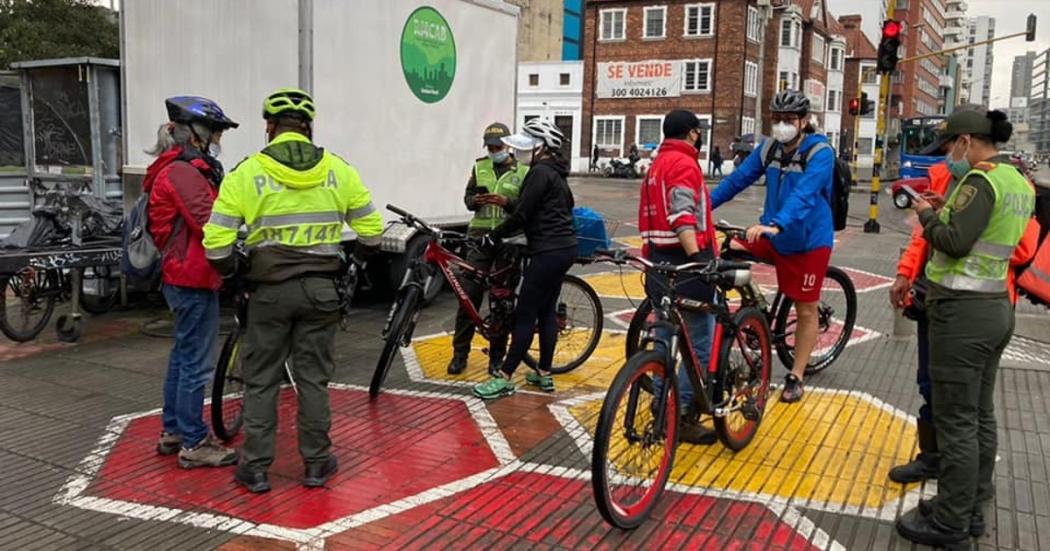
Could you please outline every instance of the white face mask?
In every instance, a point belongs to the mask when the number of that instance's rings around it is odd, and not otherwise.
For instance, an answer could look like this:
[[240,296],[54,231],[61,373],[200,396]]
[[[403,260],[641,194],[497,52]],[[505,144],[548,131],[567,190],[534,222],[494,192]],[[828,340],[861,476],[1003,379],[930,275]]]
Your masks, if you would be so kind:
[[772,135],[774,139],[783,144],[787,144],[793,140],[798,136],[798,128],[793,124],[785,122],[780,122],[773,125],[772,130]]
[[211,142],[208,147],[208,153],[210,157],[217,158],[220,156],[222,151],[220,143]]

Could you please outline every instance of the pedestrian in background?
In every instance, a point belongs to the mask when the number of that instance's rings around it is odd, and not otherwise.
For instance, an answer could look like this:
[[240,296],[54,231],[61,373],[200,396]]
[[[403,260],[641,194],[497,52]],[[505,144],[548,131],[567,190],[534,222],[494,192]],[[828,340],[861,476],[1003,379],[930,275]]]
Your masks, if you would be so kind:
[[723,177],[722,165],[724,161],[719,147],[715,146],[711,155],[710,162],[710,168],[709,173],[713,178],[717,174],[719,178]]

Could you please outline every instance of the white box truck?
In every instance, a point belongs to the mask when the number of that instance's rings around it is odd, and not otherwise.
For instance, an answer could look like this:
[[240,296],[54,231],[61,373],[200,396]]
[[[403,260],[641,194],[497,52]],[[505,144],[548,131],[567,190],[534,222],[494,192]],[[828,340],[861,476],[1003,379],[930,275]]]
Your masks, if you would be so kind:
[[[317,102],[314,141],[355,165],[380,210],[390,202],[443,226],[465,225],[469,215],[463,203],[464,187],[474,160],[483,154],[482,129],[495,120],[513,126],[516,108],[517,7],[493,0],[137,0],[123,3],[121,14],[124,169],[125,203],[134,202],[151,158],[142,151],[154,143],[158,126],[166,120],[164,98],[177,95],[200,95],[216,100],[241,127],[223,135],[223,161],[228,169],[266,145],[261,101],[271,90],[296,85],[311,92]],[[393,255],[390,278],[399,281],[406,257],[421,250],[421,242],[402,226],[394,226],[384,236],[383,249]]]

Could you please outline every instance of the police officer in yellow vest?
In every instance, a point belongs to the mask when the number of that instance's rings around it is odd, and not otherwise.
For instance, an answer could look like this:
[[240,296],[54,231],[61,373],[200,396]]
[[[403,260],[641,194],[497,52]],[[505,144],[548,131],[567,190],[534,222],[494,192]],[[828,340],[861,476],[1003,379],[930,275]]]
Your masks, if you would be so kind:
[[224,180],[205,231],[204,245],[208,259],[226,274],[230,272],[236,260],[233,254],[238,228],[246,224],[249,266],[244,277],[252,286],[243,351],[245,441],[235,479],[254,493],[270,490],[267,471],[273,461],[279,391],[286,358],[290,358],[297,383],[299,450],[305,466],[304,487],[322,486],[337,469],[337,460],[331,452],[328,383],[334,371],[334,334],[340,318],[340,304],[335,282],[341,268],[340,244],[344,223],[348,223],[358,236],[357,246],[367,251],[378,245],[384,225],[355,169],[345,161],[311,142],[315,108],[312,98],[302,90],[286,88],[275,91],[264,100],[263,111],[269,143],[266,148],[242,161]]
[[[518,163],[501,139],[511,135],[507,125],[497,122],[485,128],[483,140],[487,155],[476,160],[474,168],[469,178],[464,200],[467,208],[475,213],[469,225],[469,234],[473,236],[486,235],[504,222],[508,215],[515,208],[528,167]],[[461,374],[466,367],[475,328],[469,314],[461,307],[457,313],[453,345],[453,357],[447,368],[448,374]],[[515,267],[519,261],[516,246],[507,244],[496,248],[472,249],[467,252],[466,259],[470,264],[480,269],[497,271],[509,267]],[[489,371],[497,370],[506,351],[509,323],[502,334],[492,336],[489,343]],[[512,307],[509,300],[490,296],[490,309],[495,317],[509,317]],[[475,307],[479,307],[483,299],[484,289],[465,278],[464,286]],[[513,290],[517,283],[517,269],[511,269],[499,283],[500,288]]]
[[946,200],[934,195],[914,203],[933,253],[924,271],[930,283],[926,300],[929,323],[931,396],[940,460],[937,497],[904,514],[897,522],[898,533],[914,543],[970,550],[970,536],[980,536],[984,529],[982,507],[994,496],[993,473],[997,448],[994,394],[998,364],[1014,330],[1014,312],[1007,294],[1007,274],[1010,259],[1029,222],[1034,208],[1034,190],[1006,155],[1000,155],[995,144],[1009,141],[1013,128],[1002,111],[978,112],[969,111],[952,113],[939,140],[947,146],[949,169],[959,182]]

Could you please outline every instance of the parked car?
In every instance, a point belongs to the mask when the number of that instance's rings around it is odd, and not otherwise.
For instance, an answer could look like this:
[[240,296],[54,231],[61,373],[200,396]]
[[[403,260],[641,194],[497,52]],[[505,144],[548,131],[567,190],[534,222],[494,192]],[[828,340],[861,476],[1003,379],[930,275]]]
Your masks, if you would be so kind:
[[904,190],[904,186],[908,186],[917,193],[921,194],[929,189],[930,182],[928,177],[918,177],[899,180],[892,184],[890,191],[893,201],[894,206],[900,209],[905,209],[910,208],[912,202],[911,198]]

